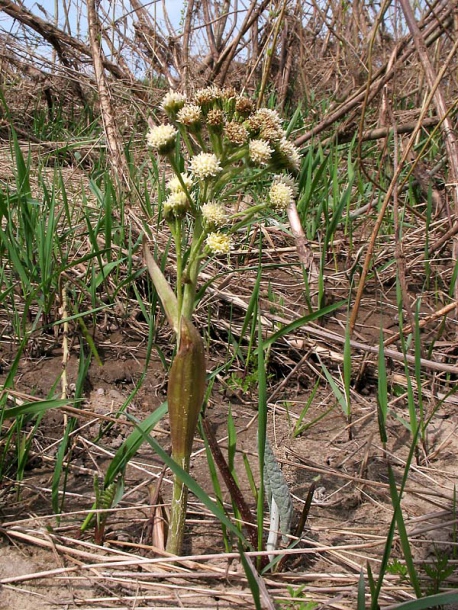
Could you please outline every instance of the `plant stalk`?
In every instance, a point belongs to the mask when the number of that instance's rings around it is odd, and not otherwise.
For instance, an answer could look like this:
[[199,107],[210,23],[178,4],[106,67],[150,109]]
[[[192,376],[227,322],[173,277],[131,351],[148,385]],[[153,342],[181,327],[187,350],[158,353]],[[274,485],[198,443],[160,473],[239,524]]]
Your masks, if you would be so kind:
[[[175,555],[180,555],[182,551],[182,544],[184,533],[187,506],[188,488],[177,475],[174,475],[172,496],[170,514],[170,519],[166,549],[168,553]],[[189,456],[184,456],[178,457],[172,453],[172,457],[177,464],[187,472],[189,471]]]

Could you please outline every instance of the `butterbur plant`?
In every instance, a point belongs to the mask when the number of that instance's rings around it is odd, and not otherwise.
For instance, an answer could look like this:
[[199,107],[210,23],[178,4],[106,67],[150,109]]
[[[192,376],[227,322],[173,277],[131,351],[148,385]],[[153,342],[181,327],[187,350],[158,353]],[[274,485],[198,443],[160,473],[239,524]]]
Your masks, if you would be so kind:
[[[196,300],[196,288],[200,270],[211,256],[228,256],[242,228],[255,218],[267,214],[272,210],[279,212],[294,208],[297,191],[295,177],[300,167],[300,156],[294,145],[288,141],[278,112],[266,108],[256,109],[250,98],[239,96],[233,89],[221,89],[213,86],[197,91],[191,99],[171,90],[164,98],[161,107],[166,119],[163,124],[152,127],[147,135],[148,147],[167,164],[172,176],[166,184],[167,196],[162,205],[162,212],[172,235],[175,250],[176,282],[174,289],[167,281],[145,243],[144,254],[147,266],[169,322],[175,333],[177,345],[176,354],[170,370],[167,392],[173,460],[188,472],[194,436],[205,393],[206,369],[203,341],[192,321]],[[187,502],[187,489],[176,475],[174,482],[167,549],[170,553],[179,554],[182,544]]]

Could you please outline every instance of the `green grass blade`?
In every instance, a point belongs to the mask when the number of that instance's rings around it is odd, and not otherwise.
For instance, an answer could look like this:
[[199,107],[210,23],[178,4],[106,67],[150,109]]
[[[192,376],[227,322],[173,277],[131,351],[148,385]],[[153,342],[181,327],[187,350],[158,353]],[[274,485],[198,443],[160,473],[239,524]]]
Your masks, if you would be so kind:
[[238,485],[237,475],[235,465],[235,458],[237,446],[237,434],[234,421],[232,414],[232,410],[230,406],[227,421],[228,445],[228,465],[232,475]]
[[407,533],[401,507],[401,499],[397,492],[396,483],[391,465],[388,463],[388,471],[390,492],[393,506],[395,507],[395,516],[404,557],[409,575],[410,581],[417,597],[418,598],[422,597],[421,589],[420,586],[411,551],[410,544]]
[[[415,449],[418,438],[418,434],[419,430],[417,429],[412,441],[409,451],[399,492],[396,492],[397,501],[393,508],[393,515],[387,535],[387,538],[379,570],[379,576],[375,587],[370,576],[371,592],[371,610],[379,610],[378,598],[383,584],[383,580],[388,566],[395,530],[397,518],[397,511],[402,509],[400,505],[404,489],[406,485],[411,464],[415,453]],[[368,574],[369,576],[369,567]]]
[[402,603],[396,606],[390,606],[390,610],[417,610],[436,609],[446,604],[450,604],[458,602],[458,591],[451,591],[433,595],[419,599]]
[[263,531],[264,509],[264,464],[267,429],[267,393],[266,366],[264,355],[264,349],[261,318],[259,313],[258,320],[258,415],[258,453],[260,477],[259,488],[257,503],[258,548],[259,550],[263,550]]
[[[202,423],[200,418],[199,425],[199,431],[200,435],[203,440],[205,448],[207,462],[214,492],[215,494],[216,500],[221,509],[224,510],[223,496],[220,483],[218,478],[217,469]],[[224,545],[226,553],[231,551],[231,545],[225,525],[221,524]]]
[[343,375],[344,389],[347,413],[347,417],[350,421],[351,413],[351,386],[352,368],[351,345],[351,338],[348,325],[345,334],[344,352],[343,371]]
[[346,398],[335,381],[330,372],[326,366],[322,361],[318,354],[317,354],[324,374],[335,396],[341,407],[343,412],[348,419],[350,414]]
[[387,442],[386,424],[388,411],[388,384],[384,351],[384,343],[383,330],[381,327],[380,332],[379,344],[378,363],[378,376],[377,399],[377,407],[379,432],[381,440],[384,446]]
[[346,305],[346,301],[339,301],[300,318],[282,328],[274,333],[264,340],[263,345],[265,349],[281,338],[314,320],[318,319],[331,313],[342,306]]
[[241,562],[247,578],[248,583],[256,609],[257,610],[262,610],[263,607],[261,601],[261,597],[259,584],[256,576],[254,572],[254,568],[253,563],[249,562],[243,550],[243,547],[240,543],[238,544]]
[[361,570],[360,575],[358,583],[357,606],[357,610],[366,610],[365,595],[365,586],[364,573],[362,569]]
[[74,405],[77,401],[74,399],[70,400],[56,399],[49,399],[45,400],[28,402],[18,406],[5,409],[2,416],[6,419],[19,417],[23,415],[34,415],[42,413],[50,409],[56,409],[65,406]]
[[125,440],[117,451],[110,464],[105,475],[104,486],[107,487],[116,480],[118,474],[122,474],[126,466],[138,450],[145,440],[145,438],[157,424],[165,415],[168,409],[168,405],[165,401],[149,415],[146,419],[141,422],[135,421],[136,427]]

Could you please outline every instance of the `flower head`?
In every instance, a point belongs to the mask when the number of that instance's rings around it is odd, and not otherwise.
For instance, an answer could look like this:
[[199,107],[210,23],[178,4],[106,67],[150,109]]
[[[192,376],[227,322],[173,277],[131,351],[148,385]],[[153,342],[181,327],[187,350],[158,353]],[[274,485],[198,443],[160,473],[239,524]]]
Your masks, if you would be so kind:
[[294,177],[290,174],[283,174],[275,176],[273,183],[282,183],[286,185],[292,189],[293,196],[294,200],[297,196],[299,191],[297,182]]
[[158,151],[158,154],[165,155],[173,151],[176,141],[177,131],[172,125],[160,125],[152,128],[147,135],[147,142],[150,147]]
[[164,203],[163,208],[165,218],[169,221],[175,218],[183,218],[189,208],[189,203],[188,199],[186,195],[183,191],[178,191],[170,194]]
[[212,232],[207,236],[206,240],[206,244],[211,253],[218,254],[226,254],[230,251],[231,243],[230,237],[226,235],[219,232]]
[[224,130],[224,134],[231,144],[242,145],[246,142],[248,137],[248,133],[245,127],[241,124],[235,121],[230,121],[226,126]]
[[200,105],[204,112],[210,109],[215,102],[220,99],[222,95],[222,91],[218,86],[213,85],[205,88],[200,89],[195,93],[194,98],[194,103]]
[[226,224],[227,219],[227,215],[225,210],[223,206],[215,202],[212,201],[205,204],[201,207],[201,211],[204,223],[207,228],[213,228],[220,227]]
[[209,111],[206,118],[207,126],[209,130],[217,134],[221,134],[222,133],[225,120],[224,114],[221,109],[216,108]]
[[165,96],[162,101],[161,106],[162,110],[169,116],[174,118],[179,110],[185,105],[186,101],[186,97],[182,94],[176,91],[170,90]]
[[272,184],[269,190],[269,197],[270,203],[272,208],[279,210],[283,210],[287,208],[294,200],[295,196],[295,188],[280,178],[275,180]]
[[248,118],[247,125],[250,132],[254,135],[262,139],[268,140],[270,142],[278,141],[285,136],[285,134],[282,128],[280,117],[276,111],[265,108],[261,108]]
[[235,88],[231,86],[227,87],[222,88],[222,96],[226,101],[233,99],[235,100],[237,97],[237,92]]
[[215,176],[223,170],[218,159],[215,154],[207,153],[200,153],[192,158],[190,165],[191,171],[194,177],[203,180],[210,177]]
[[271,109],[265,108],[261,108],[256,112],[256,116],[264,123],[264,125],[276,128],[282,130],[282,124],[281,119],[277,111]]
[[177,121],[187,126],[192,127],[200,127],[201,124],[202,114],[200,106],[190,103],[185,105],[177,112]]
[[270,161],[273,150],[270,146],[268,141],[261,139],[251,140],[249,143],[249,155],[252,162],[256,165],[267,165]]
[[240,96],[236,101],[235,109],[241,116],[246,117],[250,115],[253,110],[254,105],[253,102],[250,98]]
[[298,150],[294,144],[286,139],[287,138],[282,138],[279,142],[277,146],[277,151],[279,155],[280,159],[279,159],[281,166],[286,168],[297,172],[299,170],[301,163],[301,159]]
[[166,184],[166,188],[173,193],[180,192],[184,192],[182,181],[188,191],[192,188],[193,184],[192,178],[189,174],[185,173],[181,173],[182,183],[179,179],[178,176],[175,176],[169,180]]

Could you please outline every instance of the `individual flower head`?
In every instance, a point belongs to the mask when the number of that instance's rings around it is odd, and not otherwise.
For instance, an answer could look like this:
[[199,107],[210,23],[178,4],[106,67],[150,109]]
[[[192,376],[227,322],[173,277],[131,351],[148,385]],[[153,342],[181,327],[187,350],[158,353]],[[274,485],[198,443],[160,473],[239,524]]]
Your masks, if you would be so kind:
[[191,158],[190,168],[192,173],[195,178],[202,180],[215,176],[223,170],[218,159],[215,154],[209,153],[201,153]]
[[297,193],[297,189],[292,179],[287,176],[279,176],[274,181],[270,187],[268,197],[272,208],[278,210],[284,210],[292,203],[293,203]]
[[176,218],[183,218],[189,208],[189,203],[188,199],[186,195],[183,191],[178,191],[170,194],[166,200],[163,205],[163,209],[164,215],[167,221],[170,221]]
[[207,126],[209,130],[219,135],[223,132],[223,130],[225,119],[224,114],[221,110],[216,108],[209,111],[207,115],[206,120]]
[[227,87],[222,88],[222,97],[227,100],[231,100],[232,99],[236,100],[238,96],[237,92],[235,88],[231,86]]
[[250,140],[249,145],[249,156],[252,162],[256,165],[266,165],[270,162],[273,150],[270,146],[268,141],[261,139],[254,140]]
[[229,120],[232,118],[234,113],[237,99],[237,94],[236,90],[232,87],[226,87],[222,89],[221,104]]
[[230,252],[231,242],[230,237],[226,235],[219,232],[212,232],[207,236],[206,241],[206,245],[211,254],[226,254]]
[[275,161],[279,161],[278,162],[280,166],[296,172],[300,169],[301,161],[300,155],[298,150],[294,144],[286,139],[287,138],[282,138],[278,143],[276,147],[276,151],[277,153]]
[[194,95],[193,102],[201,107],[205,115],[222,96],[222,91],[218,86],[213,85],[203,89],[199,89]]
[[151,128],[147,135],[147,141],[148,145],[162,155],[166,155],[174,150],[176,141],[177,131],[173,126],[165,124]]
[[166,188],[172,192],[172,193],[181,192],[185,189],[183,189],[182,181],[188,191],[192,188],[193,184],[192,178],[189,174],[185,173],[181,173],[182,183],[180,180],[177,175],[169,180],[166,184]]
[[265,108],[263,108],[256,111],[247,121],[248,130],[254,135],[271,142],[279,141],[285,136],[281,123],[280,117],[276,111]]
[[248,117],[252,112],[254,107],[254,103],[251,99],[246,97],[241,96],[236,99],[235,110],[243,117]]
[[226,126],[224,130],[224,134],[227,139],[231,144],[238,145],[243,145],[247,141],[248,137],[248,133],[245,127],[241,124],[235,121],[230,121]]
[[227,215],[225,210],[223,206],[213,201],[212,201],[205,204],[201,206],[201,211],[204,224],[207,229],[213,229],[224,226],[227,221]]
[[277,111],[270,109],[266,108],[262,108],[256,111],[256,116],[262,120],[265,125],[282,130],[282,123],[281,118]]
[[177,121],[192,129],[196,130],[201,127],[202,114],[200,106],[190,103],[185,105],[177,112]]
[[282,183],[286,185],[292,189],[293,194],[293,198],[296,199],[299,191],[297,182],[295,178],[290,174],[283,174],[275,176],[273,183]]
[[186,101],[186,97],[181,93],[170,90],[165,96],[162,101],[161,106],[162,110],[171,118],[175,118],[178,111],[185,105]]

